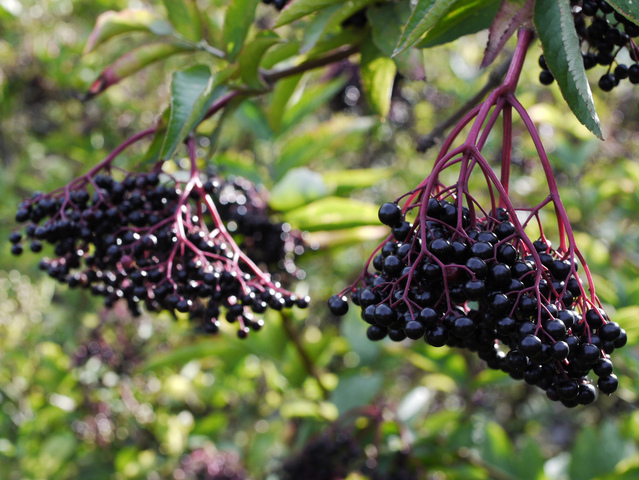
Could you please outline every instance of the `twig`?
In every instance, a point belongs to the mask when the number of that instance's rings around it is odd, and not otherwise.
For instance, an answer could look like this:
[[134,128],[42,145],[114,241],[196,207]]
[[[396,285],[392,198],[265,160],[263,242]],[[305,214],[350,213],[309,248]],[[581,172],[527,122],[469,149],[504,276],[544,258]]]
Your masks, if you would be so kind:
[[481,101],[491,90],[500,85],[511,63],[513,57],[511,54],[505,61],[492,71],[484,87],[449,117],[437,124],[430,133],[420,138],[417,145],[417,151],[421,153],[425,152],[436,144],[438,139],[441,138],[447,129],[458,122],[461,118]]
[[338,50],[333,53],[323,57],[307,61],[296,66],[280,70],[270,71],[266,71],[261,74],[265,82],[270,85],[282,78],[288,77],[296,74],[305,72],[309,70],[322,67],[339,61],[345,59],[359,51],[359,45],[355,45],[342,49]]
[[329,392],[322,382],[313,362],[299,339],[298,333],[291,322],[290,316],[282,311],[281,315],[284,328],[287,335],[292,342],[299,355],[306,370],[316,381],[322,391],[324,399],[329,398]]

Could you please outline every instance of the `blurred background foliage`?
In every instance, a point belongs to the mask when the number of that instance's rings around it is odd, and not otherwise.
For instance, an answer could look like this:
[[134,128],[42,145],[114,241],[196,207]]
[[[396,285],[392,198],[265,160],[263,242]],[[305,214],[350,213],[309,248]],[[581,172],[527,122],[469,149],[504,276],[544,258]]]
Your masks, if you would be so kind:
[[[517,93],[536,122],[550,154],[581,247],[595,275],[599,295],[611,317],[628,331],[629,346],[615,353],[620,389],[616,395],[570,411],[547,400],[539,390],[483,367],[482,361],[451,348],[432,349],[422,342],[372,343],[366,339],[365,325],[353,310],[344,319],[331,318],[324,301],[355,276],[385,230],[377,226],[377,205],[396,198],[428,174],[436,151],[415,152],[417,141],[485,84],[489,73],[477,69],[487,37],[482,32],[424,52],[426,81],[397,78],[389,119],[383,124],[370,114],[362,98],[356,68],[347,61],[303,76],[280,117],[274,115],[278,92],[243,103],[231,114],[210,163],[221,173],[246,177],[271,189],[271,206],[295,228],[309,231],[309,248],[297,263],[307,274],[295,287],[299,293],[312,293],[314,301],[309,311],[294,310],[292,314],[268,313],[264,330],[242,342],[230,330],[215,337],[200,337],[186,321],[174,321],[167,316],[130,318],[123,306],[107,311],[89,295],[61,287],[38,271],[36,256],[11,257],[7,241],[0,258],[0,479],[277,479],[303,464],[313,472],[334,464],[334,478],[523,479],[639,479],[638,349],[639,339],[639,126],[639,93],[626,84],[607,97],[595,91],[598,111],[607,132],[602,144],[580,126],[564,104],[556,87],[537,84],[539,45],[533,45]],[[195,62],[193,57],[177,58],[151,66],[87,103],[79,98],[108,62],[141,39],[134,35],[82,58],[82,49],[98,15],[111,8],[146,7],[162,11],[159,4],[130,0],[0,0],[0,239],[9,236],[17,203],[35,190],[50,191],[77,176],[133,132],[152,125],[168,102],[170,71]],[[516,205],[534,204],[546,194],[544,180],[529,140],[517,136],[512,189]],[[219,23],[223,0],[198,1],[213,27]],[[206,156],[215,121],[203,124],[200,156]],[[272,25],[274,10],[261,4],[257,21]],[[487,144],[497,157],[498,134]]]

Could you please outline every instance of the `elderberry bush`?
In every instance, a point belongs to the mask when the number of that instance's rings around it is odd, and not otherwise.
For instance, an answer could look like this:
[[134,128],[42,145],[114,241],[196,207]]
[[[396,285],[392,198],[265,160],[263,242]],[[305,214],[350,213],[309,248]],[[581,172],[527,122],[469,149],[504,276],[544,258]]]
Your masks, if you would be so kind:
[[[226,205],[225,213],[234,219],[246,242],[253,237],[254,252],[259,253],[264,233],[281,235],[282,225],[273,225],[266,221],[244,221],[249,211],[241,209],[236,194],[234,203],[219,195],[222,184],[217,177],[203,179],[194,167],[190,179],[184,182],[161,173],[159,168],[149,173],[126,173],[120,181],[106,168],[94,170],[63,188],[47,194],[37,193],[19,205],[15,220],[24,225],[24,234],[17,230],[10,235],[12,254],[20,255],[26,242],[34,253],[40,252],[47,243],[52,245],[55,258],[40,261],[40,268],[59,281],[73,287],[89,288],[93,295],[103,296],[108,308],[120,299],[125,300],[132,314],[139,315],[141,304],[150,312],[167,311],[186,314],[200,322],[203,330],[210,333],[218,332],[221,317],[238,325],[238,337],[245,338],[251,330],[260,330],[264,321],[254,316],[270,308],[278,310],[296,305],[301,308],[308,306],[309,298],[299,298],[273,281],[242,251],[226,228],[212,198]],[[257,261],[269,262],[282,254],[281,239],[273,251],[264,250]]]
[[[612,6],[603,0],[585,0],[573,7],[573,13],[576,31],[581,45],[583,62],[586,71],[601,65],[607,71],[599,78],[598,85],[602,91],[608,92],[619,85],[620,81],[627,79],[633,84],[639,84],[639,50],[634,39],[639,36],[639,26],[614,10]],[[538,61],[542,70],[539,77],[540,83],[548,85],[554,81],[554,77],[548,68],[543,54]],[[625,49],[635,63],[628,65],[617,61],[618,56]]]

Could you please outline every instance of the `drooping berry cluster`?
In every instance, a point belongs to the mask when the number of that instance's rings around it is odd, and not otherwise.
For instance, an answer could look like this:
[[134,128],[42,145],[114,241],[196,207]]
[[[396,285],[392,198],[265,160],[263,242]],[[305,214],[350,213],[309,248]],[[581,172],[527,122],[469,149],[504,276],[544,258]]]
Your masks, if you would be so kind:
[[241,462],[239,455],[235,452],[229,451],[219,451],[210,444],[204,447],[197,449],[182,457],[179,467],[173,473],[172,479],[181,480],[247,480],[249,476]]
[[[54,246],[55,258],[42,260],[40,266],[52,277],[72,287],[90,288],[93,294],[105,297],[105,305],[112,306],[118,299],[125,299],[133,315],[139,314],[141,303],[149,310],[188,313],[191,318],[201,320],[204,331],[214,333],[219,329],[218,318],[224,313],[226,321],[238,323],[238,336],[245,338],[251,330],[260,330],[264,321],[253,317],[269,308],[279,310],[296,305],[304,309],[310,299],[297,297],[273,281],[239,248],[220,217],[212,197],[220,184],[217,178],[203,179],[193,160],[190,178],[185,182],[161,173],[160,166],[150,173],[140,174],[125,173],[121,180],[114,178],[110,162],[73,181],[65,187],[48,194],[38,193],[20,204],[16,216],[16,222],[26,223],[24,232],[32,251],[41,252],[44,241]],[[11,234],[12,254],[22,254],[23,235],[17,230]]]
[[306,247],[302,232],[291,229],[290,224],[274,221],[270,218],[270,214],[265,194],[255,184],[244,178],[231,176],[225,179],[219,178],[212,178],[213,189],[211,195],[217,209],[228,231],[232,234],[242,251],[258,265],[264,265],[272,272],[280,270],[301,279],[305,277],[305,272],[297,267],[295,259],[304,253]]
[[[396,201],[382,205],[379,211],[380,221],[392,228],[392,233],[375,250],[357,281],[329,300],[329,307],[335,315],[344,315],[348,309],[346,294],[360,307],[363,320],[369,323],[367,334],[371,340],[381,340],[387,336],[396,341],[423,338],[434,347],[446,345],[470,349],[487,362],[489,367],[502,370],[544,390],[549,398],[570,406],[592,403],[597,392],[586,376],[592,371],[597,375],[599,391],[609,395],[619,386],[608,355],[627,342],[625,331],[609,319],[596,296],[591,274],[577,246],[540,138],[529,115],[513,94],[532,33],[522,29],[512,64],[503,84],[493,91],[486,100],[463,118],[445,141],[430,174],[419,186]],[[549,195],[539,204],[531,208],[514,208],[508,193],[512,147],[512,110],[516,111],[530,134],[548,183]],[[504,117],[500,178],[481,151],[500,115]],[[554,249],[545,234],[541,213],[546,205],[554,209],[559,241]],[[457,182],[451,185],[442,184],[440,174],[457,172]],[[467,125],[471,125],[467,139],[459,146],[453,148],[453,143]],[[485,182],[485,189],[471,190],[471,177]],[[539,240],[532,241],[527,233],[533,226],[538,229]],[[579,275],[582,267],[586,285]]]
[[[621,80],[628,79],[633,84],[639,84],[639,49],[633,39],[639,36],[639,26],[614,10],[612,6],[603,0],[584,0],[581,5],[573,7],[573,12],[576,31],[581,45],[584,67],[588,70],[600,65],[606,68],[606,73],[599,78],[598,85],[601,90],[608,92],[618,85]],[[541,83],[545,85],[551,84],[555,78],[548,69],[543,54],[538,61],[542,70],[539,77]],[[624,48],[629,52],[631,58],[635,63],[629,66],[618,62],[617,57]]]

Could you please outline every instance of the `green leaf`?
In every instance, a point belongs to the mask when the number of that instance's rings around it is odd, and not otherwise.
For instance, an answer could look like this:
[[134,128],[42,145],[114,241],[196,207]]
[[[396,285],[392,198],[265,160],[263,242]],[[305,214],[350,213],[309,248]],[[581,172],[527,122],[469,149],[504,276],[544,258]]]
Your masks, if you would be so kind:
[[287,211],[302,206],[327,195],[328,189],[321,174],[312,171],[306,168],[291,169],[278,183],[276,183],[272,188],[270,192],[269,205],[274,209],[280,211]]
[[501,0],[470,0],[451,10],[428,31],[426,35],[417,46],[419,48],[429,48],[447,43],[455,40],[465,35],[472,34],[487,28],[491,25],[493,19],[497,13]]
[[296,1],[288,3],[286,7],[282,10],[275,26],[275,28],[285,25],[294,21],[307,15],[321,10],[327,7],[345,2],[342,0],[296,0]]
[[614,9],[634,23],[639,25],[639,3],[635,0],[608,0],[608,2]]
[[512,471],[513,447],[511,442],[506,433],[500,425],[494,422],[488,422],[484,427],[478,448],[482,461],[492,465],[500,470],[507,472]]
[[375,45],[372,41],[363,43],[361,54],[361,79],[363,88],[372,111],[383,118],[387,116],[390,109],[392,89],[397,68],[393,60],[382,53]]
[[298,124],[306,115],[310,114],[323,105],[332,97],[341,90],[346,80],[343,78],[336,78],[326,83],[314,85],[306,89],[298,101],[287,109],[282,118],[282,132],[293,126]]
[[296,41],[288,41],[288,42],[279,44],[268,50],[268,52],[262,57],[261,67],[265,69],[269,69],[273,67],[277,64],[294,56],[298,53],[300,47],[300,43]]
[[[334,116],[334,117],[320,125],[305,132],[292,135],[281,148],[281,153],[275,164],[274,178],[279,179],[292,168],[308,164],[312,160],[321,161],[330,156],[334,156],[337,150],[346,142],[357,145],[364,133],[372,128],[374,123],[372,118],[344,116]],[[348,178],[350,174],[346,170],[344,178]]]
[[281,41],[278,35],[270,31],[265,31],[259,33],[254,40],[245,45],[239,58],[240,75],[245,84],[249,87],[256,90],[262,90],[266,88],[261,79],[259,73],[259,68],[261,60],[263,56],[269,48]]
[[170,34],[173,30],[170,24],[153,14],[151,11],[142,9],[126,9],[118,12],[114,11],[108,11],[98,16],[94,29],[89,36],[83,52],[83,54],[88,54],[97,47],[114,37],[121,34],[137,31],[145,31],[161,35]]
[[386,179],[391,178],[393,172],[388,168],[371,168],[367,169],[356,169],[332,171],[323,171],[322,175],[329,189],[337,195],[348,195],[354,190],[362,189],[371,187],[381,182]]
[[336,197],[327,197],[286,213],[284,219],[299,229],[310,231],[331,230],[370,225],[379,225],[378,212],[379,206],[361,201]]
[[408,21],[404,27],[402,34],[394,51],[393,55],[397,55],[418,42],[423,35],[441,19],[458,0],[418,0]]
[[595,108],[590,88],[583,63],[581,51],[575,28],[569,0],[536,0],[534,8],[534,23],[541,41],[547,65],[557,81],[562,95],[579,121],[598,137],[603,139],[600,123]]
[[237,58],[243,47],[250,28],[254,21],[255,17],[255,13],[259,0],[232,0],[229,4],[226,14],[224,24],[223,39],[227,55],[228,62],[234,62]]
[[537,441],[528,436],[524,438],[524,444],[513,457],[514,463],[514,469],[515,477],[521,480],[545,480],[546,476],[544,473],[544,462],[545,460]]
[[332,16],[340,9],[340,5],[334,5],[324,9],[317,13],[307,24],[304,29],[304,36],[301,48],[300,49],[300,53],[305,53],[312,49],[325,33]]
[[204,65],[196,65],[185,70],[174,72],[171,88],[170,115],[166,133],[160,154],[160,158],[166,160],[172,157],[175,151],[191,131],[200,121],[215,98],[219,97],[226,91],[225,87],[214,88],[214,78],[211,74],[209,67]]
[[569,470],[571,480],[588,480],[612,471],[615,467],[627,454],[625,443],[616,426],[612,422],[608,421],[602,424],[600,428],[590,427],[583,428],[577,436],[571,453],[572,458]]
[[274,132],[278,132],[281,126],[282,118],[287,106],[297,87],[304,74],[298,74],[280,80],[275,84],[271,98],[268,107],[267,115],[269,123]]
[[199,42],[202,38],[202,29],[195,0],[162,0],[167,10],[169,20],[176,30],[185,38],[194,42]]
[[393,53],[402,33],[402,28],[406,23],[410,17],[411,11],[409,2],[401,2],[397,3],[376,4],[369,7],[366,11],[369,22],[371,26],[372,35],[372,39],[375,44],[385,55],[390,57]]
[[249,100],[242,103],[242,104],[235,115],[244,127],[249,131],[257,138],[269,141],[273,139],[273,132],[271,129],[267,119],[260,108],[252,101]]
[[103,70],[99,77],[92,84],[87,91],[86,98],[91,98],[101,93],[111,86],[116,84],[125,78],[153,63],[176,54],[184,53],[193,51],[195,47],[184,44],[156,43],[142,46],[128,52],[117,59],[113,63]]
[[[380,373],[374,373],[367,376],[359,375],[347,377],[341,377],[338,385],[331,395],[331,401],[336,405],[341,415],[356,407],[368,404],[375,396],[379,392],[382,385],[383,377]],[[357,392],[356,396],[353,392]]]

